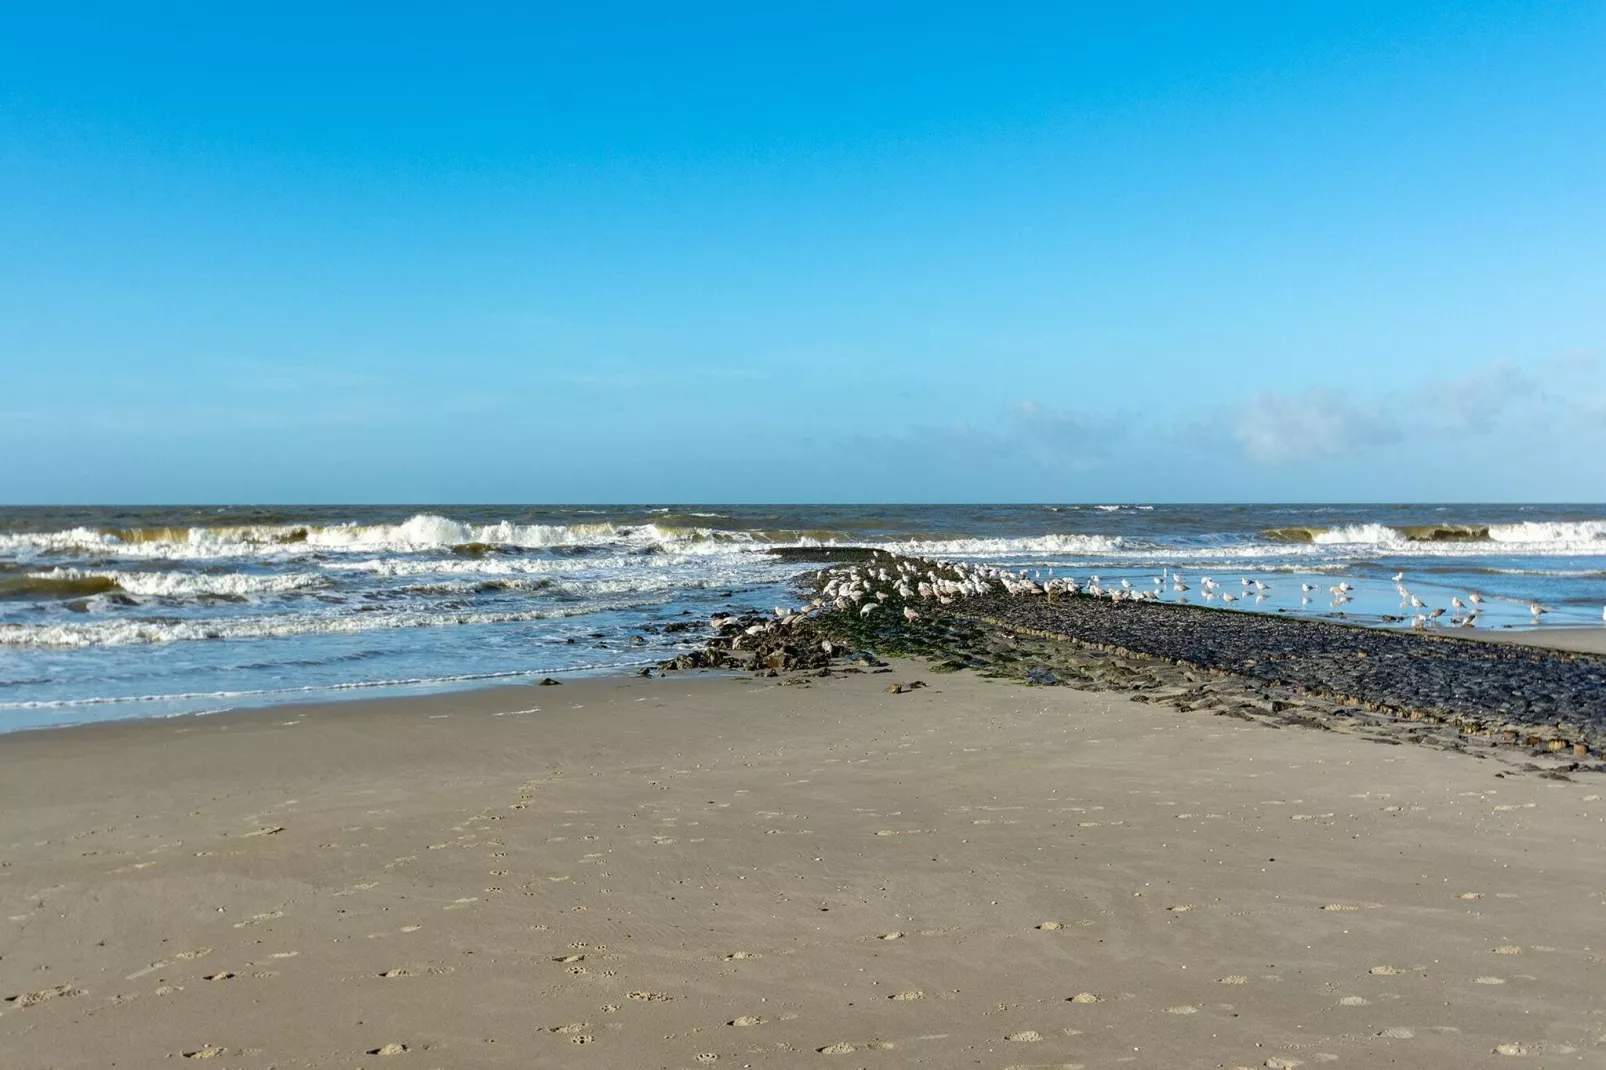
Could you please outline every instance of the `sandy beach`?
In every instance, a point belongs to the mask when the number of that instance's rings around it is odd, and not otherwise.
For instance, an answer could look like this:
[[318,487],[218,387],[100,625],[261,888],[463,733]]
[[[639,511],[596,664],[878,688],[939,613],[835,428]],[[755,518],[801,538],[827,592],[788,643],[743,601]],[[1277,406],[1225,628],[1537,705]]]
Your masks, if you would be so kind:
[[[711,676],[605,680],[14,734],[0,740],[1,1062],[6,1068],[218,1067],[985,1067],[1606,1066],[1606,902],[1599,848],[1606,811],[1600,778],[1547,779],[1478,757],[1141,705],[1116,695],[1026,687],[897,663],[892,671],[802,682]],[[931,686],[888,695],[920,676]]]

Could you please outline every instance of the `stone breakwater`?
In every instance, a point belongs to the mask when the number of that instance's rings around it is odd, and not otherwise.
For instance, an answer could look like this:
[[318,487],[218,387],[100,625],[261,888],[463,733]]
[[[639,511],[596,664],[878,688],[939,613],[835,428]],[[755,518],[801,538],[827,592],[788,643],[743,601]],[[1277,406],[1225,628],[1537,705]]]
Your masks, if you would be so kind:
[[[808,605],[780,616],[743,615],[714,620],[715,633],[704,649],[663,664],[662,669],[714,668],[753,671],[772,676],[806,671],[816,677],[880,666],[882,656],[925,657],[938,672],[964,669],[1030,684],[1123,692],[1135,700],[1271,724],[1344,731],[1387,743],[1421,743],[1506,759],[1552,776],[1606,768],[1606,658],[1220,609],[1031,590],[1030,586],[973,583],[970,591],[951,597],[900,593],[910,587],[877,577],[921,574],[963,578],[965,571],[934,562],[880,555],[860,564],[821,570],[802,581]],[[858,599],[821,598],[847,575],[865,575]]]

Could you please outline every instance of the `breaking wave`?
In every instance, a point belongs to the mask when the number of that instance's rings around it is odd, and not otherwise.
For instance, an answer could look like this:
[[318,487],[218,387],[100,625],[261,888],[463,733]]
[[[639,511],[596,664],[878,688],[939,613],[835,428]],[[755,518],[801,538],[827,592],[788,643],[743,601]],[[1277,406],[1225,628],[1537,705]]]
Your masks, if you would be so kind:
[[64,591],[59,597],[77,597],[81,595],[119,591],[132,595],[171,598],[200,597],[244,597],[328,586],[331,582],[327,576],[307,572],[284,574],[153,572],[118,570],[84,570],[69,568],[58,568],[25,577],[44,590]]
[[283,615],[212,620],[170,619],[111,619],[33,624],[0,622],[0,646],[73,648],[97,646],[120,646],[206,640],[278,638],[314,634],[347,634],[378,630],[422,628],[534,621],[629,609],[658,603],[659,599],[638,599],[603,605],[589,604],[568,609],[553,609],[441,613],[415,612],[375,612],[334,615]]
[[1300,526],[1268,529],[1260,534],[1270,542],[1285,544],[1311,544],[1323,546],[1368,546],[1422,553],[1439,544],[1448,549],[1461,543],[1469,550],[1491,551],[1503,546],[1520,548],[1524,553],[1606,553],[1606,520],[1530,522],[1498,524],[1439,524],[1396,527],[1377,523],[1356,524],[1331,527]]

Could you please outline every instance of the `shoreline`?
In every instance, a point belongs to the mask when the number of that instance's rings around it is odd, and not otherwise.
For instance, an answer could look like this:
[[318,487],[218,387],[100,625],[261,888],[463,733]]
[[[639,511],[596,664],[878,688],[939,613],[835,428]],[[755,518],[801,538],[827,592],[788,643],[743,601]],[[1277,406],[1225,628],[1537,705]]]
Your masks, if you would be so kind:
[[[542,675],[570,680],[630,678],[647,668],[658,669],[673,662],[645,656],[638,662],[601,671],[556,669],[498,673],[483,680],[391,681],[333,686],[305,698],[273,699],[230,707],[223,695],[217,708],[177,713],[144,715],[0,729],[0,739],[13,734],[64,730],[99,724],[112,724],[214,716],[234,716],[248,712],[292,709],[300,706],[384,701],[526,685],[495,682],[500,678]],[[1503,629],[1441,629],[1414,631],[1351,620],[1229,610],[1205,605],[1174,605],[1163,602],[1141,608],[1148,612],[1217,614],[1220,620],[1259,619],[1284,622],[1293,627],[1331,627],[1369,634],[1404,637],[1410,640],[1451,640],[1576,655],[1606,657],[1606,627],[1561,626]],[[133,707],[144,701],[161,701],[172,696],[160,696],[150,699],[130,699],[106,704]],[[851,563],[865,559],[856,554],[844,559]],[[847,630],[853,638],[863,638],[856,628]],[[768,619],[747,613],[743,620]],[[844,634],[841,629],[826,629],[833,634]]]

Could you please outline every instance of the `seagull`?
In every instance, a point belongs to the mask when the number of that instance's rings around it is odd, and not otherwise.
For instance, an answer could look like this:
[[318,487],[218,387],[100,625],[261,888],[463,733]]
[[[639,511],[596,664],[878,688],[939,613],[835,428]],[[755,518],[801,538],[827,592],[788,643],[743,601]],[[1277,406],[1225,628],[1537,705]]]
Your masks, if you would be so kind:
[[1424,609],[1426,604],[1417,596],[1413,594],[1409,596],[1409,601],[1412,607],[1416,609]]
[[1452,596],[1451,601],[1452,607],[1459,611],[1467,607],[1465,603],[1458,597]]
[[1474,592],[1468,595],[1468,600],[1475,606],[1481,606],[1484,600],[1480,594]]
[[1445,614],[1446,611],[1443,607],[1439,607],[1432,610],[1428,615],[1429,619],[1436,620]]
[[1530,602],[1530,611],[1536,621],[1544,614],[1550,611],[1536,602]]
[[861,618],[866,617],[871,613],[880,608],[880,602],[872,602],[864,605],[859,611]]
[[1402,570],[1393,575],[1393,580],[1397,585],[1403,581],[1405,574]]
[[1302,592],[1308,594],[1311,592],[1316,590],[1316,585],[1306,582],[1308,583],[1302,583],[1301,588]]
[[909,607],[903,608],[903,615],[907,621],[912,622],[920,618],[921,614]]
[[1231,603],[1238,601],[1238,596],[1230,593],[1223,593],[1222,598],[1224,602]]

